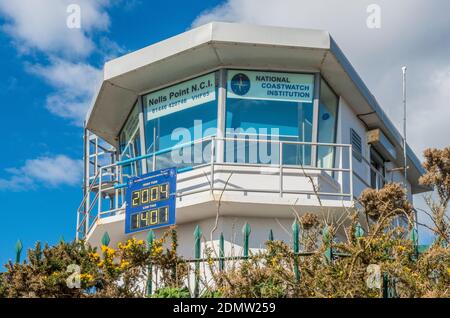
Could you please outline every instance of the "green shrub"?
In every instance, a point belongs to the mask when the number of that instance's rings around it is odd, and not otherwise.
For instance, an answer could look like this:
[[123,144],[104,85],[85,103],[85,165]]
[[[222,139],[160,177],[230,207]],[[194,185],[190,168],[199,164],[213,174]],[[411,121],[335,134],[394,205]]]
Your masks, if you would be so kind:
[[185,287],[181,288],[165,287],[159,289],[155,291],[154,295],[151,297],[156,298],[190,298],[191,296],[189,290]]

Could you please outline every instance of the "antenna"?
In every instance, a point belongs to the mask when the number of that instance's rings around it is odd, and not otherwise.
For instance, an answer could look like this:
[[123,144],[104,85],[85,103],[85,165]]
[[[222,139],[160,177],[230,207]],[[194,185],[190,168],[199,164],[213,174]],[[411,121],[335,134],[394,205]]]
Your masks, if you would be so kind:
[[407,67],[403,65],[402,69],[403,77],[403,103],[404,109],[403,130],[403,139],[404,171],[404,182],[405,194],[407,197],[407,190],[408,192],[407,185],[407,109],[406,88],[406,75]]

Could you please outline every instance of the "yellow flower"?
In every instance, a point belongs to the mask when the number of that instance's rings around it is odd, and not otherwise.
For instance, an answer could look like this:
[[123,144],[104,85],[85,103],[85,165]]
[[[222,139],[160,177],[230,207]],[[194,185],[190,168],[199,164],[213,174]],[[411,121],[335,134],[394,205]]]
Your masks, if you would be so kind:
[[120,266],[121,269],[127,269],[130,265],[131,264],[127,261],[122,260]]
[[89,253],[89,258],[95,261],[97,261],[100,257],[98,253]]
[[81,273],[80,278],[83,281],[92,282],[94,279],[93,275],[89,274],[82,274]]
[[447,272],[449,276],[450,274],[450,268],[447,268]]
[[104,244],[101,248],[103,253],[104,253],[106,257],[113,257],[115,253],[115,250],[107,246],[104,246]]
[[99,262],[98,265],[99,267],[103,267],[104,265],[104,261],[103,260]]
[[402,252],[406,250],[406,247],[400,245],[399,247],[398,245],[398,250],[400,250]]

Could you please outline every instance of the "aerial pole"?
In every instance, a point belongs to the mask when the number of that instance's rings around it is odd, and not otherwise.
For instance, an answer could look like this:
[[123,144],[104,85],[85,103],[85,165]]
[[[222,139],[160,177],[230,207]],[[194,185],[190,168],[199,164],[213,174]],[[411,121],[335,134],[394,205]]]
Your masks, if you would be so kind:
[[[404,169],[404,181],[405,197],[407,201],[408,199],[407,176],[407,120],[407,100],[406,79],[407,67],[403,65],[402,69],[403,95],[403,105],[404,111],[403,126],[403,143]],[[415,214],[414,212],[415,226],[418,233],[418,216],[417,211],[418,210],[414,209]]]
[[407,182],[407,109],[406,88],[406,75],[407,67],[403,65],[402,69],[403,79],[403,106],[404,110],[403,127],[403,144],[404,166],[404,185],[406,197],[408,195]]

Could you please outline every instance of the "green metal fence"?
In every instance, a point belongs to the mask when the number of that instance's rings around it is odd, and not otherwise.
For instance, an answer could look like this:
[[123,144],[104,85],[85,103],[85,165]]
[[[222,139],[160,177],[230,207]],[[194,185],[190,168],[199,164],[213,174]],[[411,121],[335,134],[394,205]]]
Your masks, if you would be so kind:
[[[200,293],[200,264],[204,262],[213,261],[218,262],[218,267],[219,271],[225,271],[225,261],[235,260],[246,260],[250,258],[250,250],[251,228],[250,224],[245,223],[242,229],[243,239],[243,245],[242,255],[234,256],[225,256],[225,245],[224,234],[220,232],[219,241],[219,250],[218,257],[210,258],[202,258],[202,249],[201,240],[203,235],[200,226],[196,226],[193,234],[194,240],[194,258],[184,261],[190,264],[194,264],[194,297],[199,297]],[[305,256],[311,256],[317,252],[300,252],[300,225],[297,220],[292,225],[292,246],[294,258],[293,260],[294,274],[297,281],[301,281],[300,262],[300,257]],[[322,230],[322,238],[324,246],[324,259],[330,263],[335,259],[342,257],[347,257],[351,255],[333,250],[333,238],[330,233],[329,229],[326,225]],[[391,279],[385,272],[382,276],[383,284],[382,296],[385,298],[392,298],[397,297],[395,286],[395,279]],[[147,275],[146,292],[147,296],[151,296],[154,291],[153,280],[154,266],[150,263],[147,269]],[[418,244],[416,228],[410,232],[409,239],[413,242],[416,253],[415,254],[416,258],[427,249],[426,247]],[[17,265],[21,262],[21,255],[23,248],[22,240],[18,240],[15,247],[15,261]],[[147,237],[147,249],[151,251],[155,238],[155,234],[153,230],[149,230]],[[108,246],[110,243],[110,238],[108,232],[105,232],[101,240],[101,245]],[[358,223],[354,233],[356,238],[364,236],[364,230]],[[274,241],[274,233],[271,228],[268,233],[268,241]],[[64,242],[62,238],[60,241]]]

